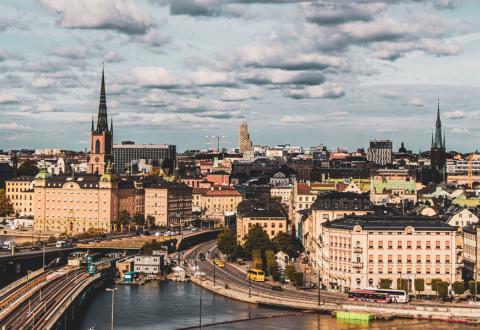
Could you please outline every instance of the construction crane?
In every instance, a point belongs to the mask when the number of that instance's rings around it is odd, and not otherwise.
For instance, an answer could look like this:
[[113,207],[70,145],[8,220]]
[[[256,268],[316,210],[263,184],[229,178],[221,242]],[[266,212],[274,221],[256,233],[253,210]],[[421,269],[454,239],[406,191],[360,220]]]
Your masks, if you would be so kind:
[[230,141],[224,141],[223,139],[227,138],[225,137],[227,136],[218,136],[216,135],[212,136],[207,136],[209,135],[205,136],[210,141],[204,142],[209,145],[212,151],[220,152],[220,147],[221,145],[225,145],[231,143]]

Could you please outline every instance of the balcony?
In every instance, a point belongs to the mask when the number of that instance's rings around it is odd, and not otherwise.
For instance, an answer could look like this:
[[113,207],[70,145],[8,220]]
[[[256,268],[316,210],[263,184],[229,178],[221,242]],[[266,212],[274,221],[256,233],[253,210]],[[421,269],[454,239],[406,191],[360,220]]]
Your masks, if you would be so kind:
[[362,253],[363,251],[364,250],[360,247],[354,247],[353,252],[356,253]]
[[363,267],[363,263],[361,262],[352,262],[352,264],[353,268],[358,269],[364,268]]

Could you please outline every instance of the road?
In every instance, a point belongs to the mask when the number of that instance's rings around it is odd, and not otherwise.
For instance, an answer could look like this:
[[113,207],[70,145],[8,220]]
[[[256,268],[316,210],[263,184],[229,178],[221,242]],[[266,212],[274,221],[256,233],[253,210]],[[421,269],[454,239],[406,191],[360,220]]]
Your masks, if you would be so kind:
[[[228,263],[225,263],[225,267],[221,268],[214,266],[208,252],[216,252],[216,242],[207,242],[190,251],[183,256],[186,261],[198,265],[198,270],[205,273],[209,279],[213,279],[215,271],[215,279],[218,285],[225,285],[225,282],[231,286],[239,286],[251,291],[251,295],[265,295],[274,298],[304,301],[318,301],[318,290],[307,291],[299,290],[288,285],[283,286],[283,291],[276,291],[272,290],[272,285],[278,285],[278,283],[264,282],[254,282],[248,280],[245,273]],[[333,293],[321,290],[320,295],[321,303],[326,302],[345,302],[345,296],[337,293]],[[198,256],[201,252],[208,256],[205,261],[201,261]]]

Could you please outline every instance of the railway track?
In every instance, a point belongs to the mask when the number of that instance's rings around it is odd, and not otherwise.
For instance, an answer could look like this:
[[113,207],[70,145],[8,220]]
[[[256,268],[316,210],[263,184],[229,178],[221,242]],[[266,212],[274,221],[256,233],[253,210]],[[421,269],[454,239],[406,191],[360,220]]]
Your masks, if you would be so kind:
[[31,297],[23,301],[5,316],[0,322],[0,328],[6,330],[15,329],[42,329],[42,322],[46,314],[71,291],[72,283],[77,281],[83,277],[88,277],[84,268],[80,268],[60,275],[53,279],[43,287],[33,293]]
[[[44,272],[33,277],[26,282],[10,290],[0,297],[0,313],[5,309],[18,300],[22,296],[36,286],[40,284],[46,280],[47,276],[53,272],[53,270],[49,270]],[[1,321],[1,314],[0,319]]]

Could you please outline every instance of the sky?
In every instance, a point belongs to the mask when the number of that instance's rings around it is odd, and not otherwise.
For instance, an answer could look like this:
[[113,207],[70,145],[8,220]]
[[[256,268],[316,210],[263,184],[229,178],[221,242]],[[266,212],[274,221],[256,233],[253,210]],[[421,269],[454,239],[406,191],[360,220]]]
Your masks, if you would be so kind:
[[289,144],[308,147],[324,143],[331,149],[367,147],[371,139],[392,139],[395,150],[403,140],[408,150],[429,150],[439,97],[447,149],[465,152],[479,149],[480,133],[477,128],[480,117],[480,0],[110,0],[1,0],[0,5],[0,149],[37,148],[55,148],[82,150],[88,147],[92,116],[97,115],[102,67],[104,62],[108,113],[114,121],[114,141],[132,140],[138,143],[162,143],[177,144],[177,150],[208,148],[212,136],[222,136],[222,146],[237,147],[239,123],[247,121],[253,143],[263,145]]

